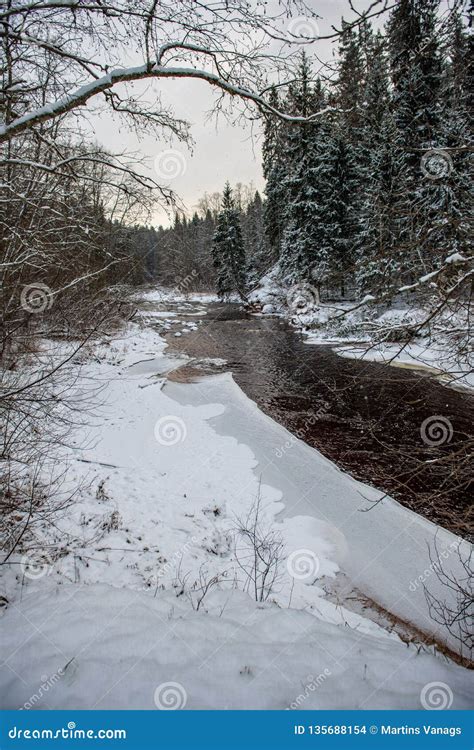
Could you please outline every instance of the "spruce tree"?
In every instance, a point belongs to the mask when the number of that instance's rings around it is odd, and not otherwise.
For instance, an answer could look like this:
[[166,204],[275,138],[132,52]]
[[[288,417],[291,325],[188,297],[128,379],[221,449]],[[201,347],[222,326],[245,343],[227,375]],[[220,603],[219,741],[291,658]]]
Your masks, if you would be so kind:
[[359,227],[356,250],[356,281],[359,292],[385,293],[397,280],[400,270],[400,266],[393,229],[391,208],[394,197],[394,169],[392,145],[395,134],[393,118],[390,111],[389,74],[384,38],[379,31],[370,41],[370,54],[367,58],[364,90],[362,123],[358,150],[361,174]]
[[437,32],[437,12],[440,0],[399,0],[391,15],[387,28],[388,32],[393,95],[393,113],[396,130],[393,147],[396,173],[395,198],[393,204],[394,229],[400,251],[404,259],[402,272],[403,280],[409,282],[432,268],[439,256],[440,249],[433,245],[432,225],[442,200],[440,185],[428,177],[423,168],[423,155],[439,146],[441,61]]
[[369,28],[366,24],[363,29],[363,37],[343,20],[339,49],[338,66],[338,73],[336,87],[336,104],[342,112],[341,123],[345,137],[353,142],[357,142],[358,135],[361,124],[364,77],[364,60],[362,38],[367,45],[370,37]]
[[[314,268],[318,260],[318,248],[320,244],[320,229],[318,225],[320,191],[318,177],[318,165],[315,133],[319,125],[310,122],[292,125],[288,133],[286,145],[288,167],[284,176],[284,184],[287,197],[286,224],[282,242],[281,259],[281,268],[286,277],[291,281],[311,281]],[[307,56],[303,52],[296,82],[289,87],[289,109],[292,114],[307,117],[320,109],[322,93],[320,88],[316,93],[311,84],[311,71]]]
[[[267,115],[265,119],[263,150],[263,173],[266,180],[264,214],[265,233],[275,261],[280,256],[282,238],[285,224],[285,216],[282,207],[286,205],[286,192],[285,177],[288,167],[288,163],[285,146],[286,128],[285,124],[275,116]],[[277,91],[274,86],[270,92],[269,103],[273,108],[279,110],[281,105]]]
[[335,86],[335,103],[339,110],[339,115],[328,138],[326,180],[324,208],[326,241],[324,247],[328,260],[328,281],[333,286],[337,285],[342,296],[346,294],[346,284],[354,279],[356,256],[355,250],[359,243],[362,190],[364,180],[363,169],[364,154],[361,144],[363,125],[363,98],[367,60],[372,42],[372,31],[367,22],[358,32],[343,22],[343,29],[339,49],[338,74]]
[[270,252],[264,229],[264,216],[262,199],[259,192],[256,191],[252,200],[249,204],[244,218],[243,227],[244,244],[247,261],[247,281],[250,288],[256,285],[259,280],[269,269],[274,259],[273,254]]
[[473,49],[474,41],[464,24],[460,10],[455,8],[450,15],[445,54],[445,62],[441,87],[440,164],[441,172],[436,180],[438,195],[437,211],[433,219],[432,240],[440,250],[439,261],[456,252],[466,254],[470,248],[470,236],[472,224],[472,208],[474,204],[472,192],[472,130],[471,125],[473,89]]
[[350,143],[339,133],[326,127],[325,131],[326,137],[321,139],[320,143],[318,176],[320,188],[319,215],[319,258],[324,261],[326,284],[332,289],[337,286],[341,295],[345,296],[347,279],[354,273],[354,251],[357,223],[352,210],[355,192],[358,184],[354,153]]
[[219,298],[224,299],[234,292],[238,292],[241,297],[245,298],[246,279],[245,274],[245,254],[239,214],[236,208],[229,183],[227,182],[224,189],[221,210],[217,218],[216,230],[214,235],[212,251],[213,257],[213,263],[216,270],[216,287]]

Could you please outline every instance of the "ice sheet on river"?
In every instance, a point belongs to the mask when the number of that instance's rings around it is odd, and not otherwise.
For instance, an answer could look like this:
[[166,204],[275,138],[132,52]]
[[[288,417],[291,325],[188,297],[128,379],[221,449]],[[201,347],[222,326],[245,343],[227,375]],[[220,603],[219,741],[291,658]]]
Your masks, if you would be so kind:
[[[445,599],[449,593],[439,582],[430,559],[429,550],[433,553],[435,543],[445,569],[459,575],[466,574],[461,568],[456,550],[460,544],[468,548],[459,538],[387,497],[376,503],[383,496],[381,492],[357,481],[262,412],[240,389],[229,374],[205,379],[185,387],[168,382],[164,391],[171,397],[185,404],[221,403],[227,405],[222,414],[211,419],[211,424],[220,434],[233,436],[252,449],[258,464],[255,470],[264,483],[280,489],[284,506],[278,519],[290,519],[296,516],[318,519],[324,526],[323,536],[332,546],[334,560],[347,575],[352,585],[392,613],[455,647],[455,642],[429,616],[423,582],[430,591]],[[306,544],[311,546],[311,540],[306,537]]]
[[[206,378],[192,384],[165,381],[165,343],[154,331],[131,324],[128,334],[105,346],[84,369],[84,375],[103,385],[101,408],[84,435],[78,434],[66,457],[71,487],[87,479],[74,505],[43,532],[45,554],[26,575],[21,558],[2,570],[2,593],[9,603],[2,621],[0,688],[11,708],[154,708],[161,685],[175,684],[186,708],[421,708],[428,691],[442,692],[445,707],[466,708],[471,673],[437,655],[420,652],[374,622],[325,596],[325,584],[337,582],[344,570],[349,582],[424,630],[431,630],[421,585],[412,585],[429,564],[427,545],[438,535],[438,546],[447,549],[457,539],[388,499],[367,513],[362,512],[380,494],[354,480],[266,416],[238,388],[230,374]],[[266,602],[258,602],[242,590],[235,559],[235,517],[247,513],[260,491],[264,521],[280,533],[286,548],[279,583]],[[227,574],[196,611],[201,572],[206,580],[217,574]],[[436,575],[427,570],[427,584],[437,586]],[[138,364],[153,356],[152,372]],[[455,554],[445,562],[455,565]]]

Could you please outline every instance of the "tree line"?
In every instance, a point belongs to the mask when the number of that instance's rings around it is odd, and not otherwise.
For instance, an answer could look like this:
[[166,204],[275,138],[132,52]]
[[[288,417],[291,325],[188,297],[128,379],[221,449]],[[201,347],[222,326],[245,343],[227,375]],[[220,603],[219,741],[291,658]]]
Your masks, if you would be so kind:
[[[439,0],[400,0],[393,9],[384,32],[374,31],[368,21],[355,29],[347,25],[341,36],[335,81],[313,80],[310,62],[303,52],[297,81],[290,85],[283,105],[292,113],[306,116],[328,105],[333,112],[315,122],[295,127],[267,118],[263,168],[267,179],[266,232],[280,259],[283,272],[291,280],[304,280],[344,295],[348,285],[361,293],[384,294],[434,271],[449,256],[466,253],[469,249],[470,163],[469,139],[472,98],[472,41],[459,8],[446,18],[439,16]],[[278,89],[271,92],[275,105],[279,105]]]
[[[232,189],[228,182],[223,191],[204,195],[198,202],[197,208],[190,218],[180,211],[175,212],[172,226],[168,228],[159,227],[156,234],[156,242],[149,266],[153,268],[151,278],[165,285],[180,287],[183,279],[188,280],[187,289],[210,291],[215,288],[223,297],[239,289],[242,294],[255,285],[276,259],[271,249],[264,227],[264,204],[261,194],[251,185],[236,184]],[[231,235],[226,247],[226,236],[229,231]]]
[[[266,180],[263,214],[258,205],[258,222],[248,216],[226,187],[213,240],[214,278],[219,294],[252,287],[257,275],[278,259],[282,275],[289,283],[306,282],[316,286],[321,294],[340,297],[372,294],[382,299],[442,269],[444,284],[456,283],[456,263],[464,260],[470,250],[472,143],[470,121],[472,109],[472,39],[458,4],[449,14],[441,15],[439,0],[398,0],[383,31],[373,29],[368,19],[355,26],[343,23],[334,75],[314,75],[310,58],[303,51],[294,81],[286,87],[272,87],[268,101],[274,110],[289,112],[296,120],[289,122],[268,114],[264,115],[263,173]],[[211,244],[212,218],[193,218],[191,224],[206,224],[204,233],[189,231],[187,237],[188,258],[201,267],[203,257],[208,268],[209,255],[196,247]],[[178,224],[168,233],[175,238],[183,228]]]

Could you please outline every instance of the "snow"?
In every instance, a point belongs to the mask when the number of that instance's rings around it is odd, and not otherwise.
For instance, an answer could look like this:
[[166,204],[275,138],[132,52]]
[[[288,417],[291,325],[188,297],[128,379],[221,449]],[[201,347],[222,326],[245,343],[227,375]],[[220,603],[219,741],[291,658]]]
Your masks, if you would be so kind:
[[460,388],[469,389],[474,389],[474,370],[466,363],[461,363],[452,357],[448,349],[434,343],[427,345],[422,343],[414,342],[406,345],[401,352],[400,345],[384,343],[377,343],[369,347],[363,346],[343,346],[333,349],[342,356],[371,361],[383,362],[397,366],[408,366],[438,376],[443,383]]
[[267,305],[271,307],[271,312],[283,312],[286,293],[280,281],[280,266],[277,264],[272,267],[268,273],[264,275],[255,289],[250,292],[248,296],[249,302],[261,304],[263,308]]
[[444,261],[445,264],[448,264],[463,263],[468,261],[468,259],[460,253],[456,252],[448,256]]
[[[322,622],[302,611],[278,608],[273,604],[258,604],[239,591],[212,593],[205,612],[197,612],[169,593],[153,598],[139,592],[96,584],[89,586],[62,586],[30,597],[4,619],[5,637],[1,648],[11,656],[1,679],[7,708],[151,710],[169,707],[196,709],[345,709],[422,708],[420,696],[426,685],[442,683],[448,696],[453,695],[452,709],[468,709],[469,695],[465,671],[406,645]],[[24,642],[25,629],[31,636]]]
[[[419,708],[421,690],[432,681],[446,683],[454,696],[452,708],[466,708],[469,673],[441,656],[402,642],[397,635],[349,605],[351,598],[370,599],[454,648],[453,639],[428,617],[421,579],[435,593],[439,584],[429,561],[428,548],[436,540],[450,570],[456,574],[459,539],[387,498],[365,513],[381,493],[356,481],[261,412],[226,373],[187,383],[167,381],[166,374],[187,360],[166,354],[166,343],[151,326],[147,309],[141,322],[130,324],[126,332],[98,348],[82,367],[81,378],[102,385],[99,403],[87,427],[78,427],[71,444],[54,463],[67,467],[67,484],[83,488],[73,508],[58,517],[54,527],[39,527],[37,541],[28,540],[9,566],[2,566],[1,593],[8,601],[2,624],[0,685],[11,709],[21,707],[35,695],[35,708],[154,708],[156,691],[162,683],[178,683],[185,690],[187,708]],[[248,515],[258,497],[261,502],[261,523],[281,538],[283,552],[277,582],[267,601],[257,603],[246,590],[248,581],[236,559],[242,555],[236,519]],[[220,580],[199,603],[200,585],[217,576]],[[306,686],[322,674],[314,691]],[[161,292],[147,297],[163,303]],[[46,551],[41,559],[36,549],[39,543]],[[36,567],[25,566],[24,553]],[[205,303],[201,294],[193,310]]]
[[[202,292],[188,292],[185,290],[172,290],[162,287],[155,287],[144,292],[141,292],[138,297],[140,301],[163,304],[165,312],[166,310],[166,304],[170,302],[201,302],[205,304],[219,301],[217,294]],[[155,311],[150,311],[155,315],[158,313]],[[173,314],[168,312],[169,316]]]
[[[151,77],[158,78],[186,78],[204,81],[231,95],[255,103],[286,121],[293,122],[307,122],[306,118],[281,112],[270,106],[267,101],[256,93],[238,86],[210,71],[200,70],[193,67],[172,66],[159,64],[162,56],[172,45],[164,44],[160,51],[156,62],[151,69],[148,64],[109,70],[105,75],[96,78],[80,86],[67,95],[23,114],[7,125],[0,126],[0,137],[23,130],[29,125],[33,125],[39,121],[60,115],[86,103],[89,99],[123,82],[140,80]],[[180,44],[181,49],[206,52],[206,50],[191,44],[185,46]],[[331,112],[333,108],[328,106],[319,110],[314,116],[323,116],[326,112]]]

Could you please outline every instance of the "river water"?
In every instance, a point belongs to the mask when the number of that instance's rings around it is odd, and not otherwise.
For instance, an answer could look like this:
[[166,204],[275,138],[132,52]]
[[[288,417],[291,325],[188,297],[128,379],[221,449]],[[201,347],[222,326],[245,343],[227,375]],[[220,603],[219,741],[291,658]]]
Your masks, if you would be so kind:
[[[199,306],[190,303],[177,306],[179,320],[196,320],[196,312],[204,312],[198,329],[180,337],[168,334],[171,350],[185,353],[198,362],[204,358],[217,358],[227,360],[219,369],[232,372],[235,380],[245,393],[267,414],[357,478],[386,492],[403,504],[456,533],[468,537],[472,510],[469,459],[473,449],[474,398],[469,394],[446,387],[429,375],[377,363],[362,362],[337,356],[329,345],[307,345],[305,338],[281,318],[251,314],[237,304]],[[440,419],[444,422],[446,438],[440,445],[428,444],[422,435],[424,423]],[[191,377],[202,372],[192,363],[181,371],[181,377]]]

